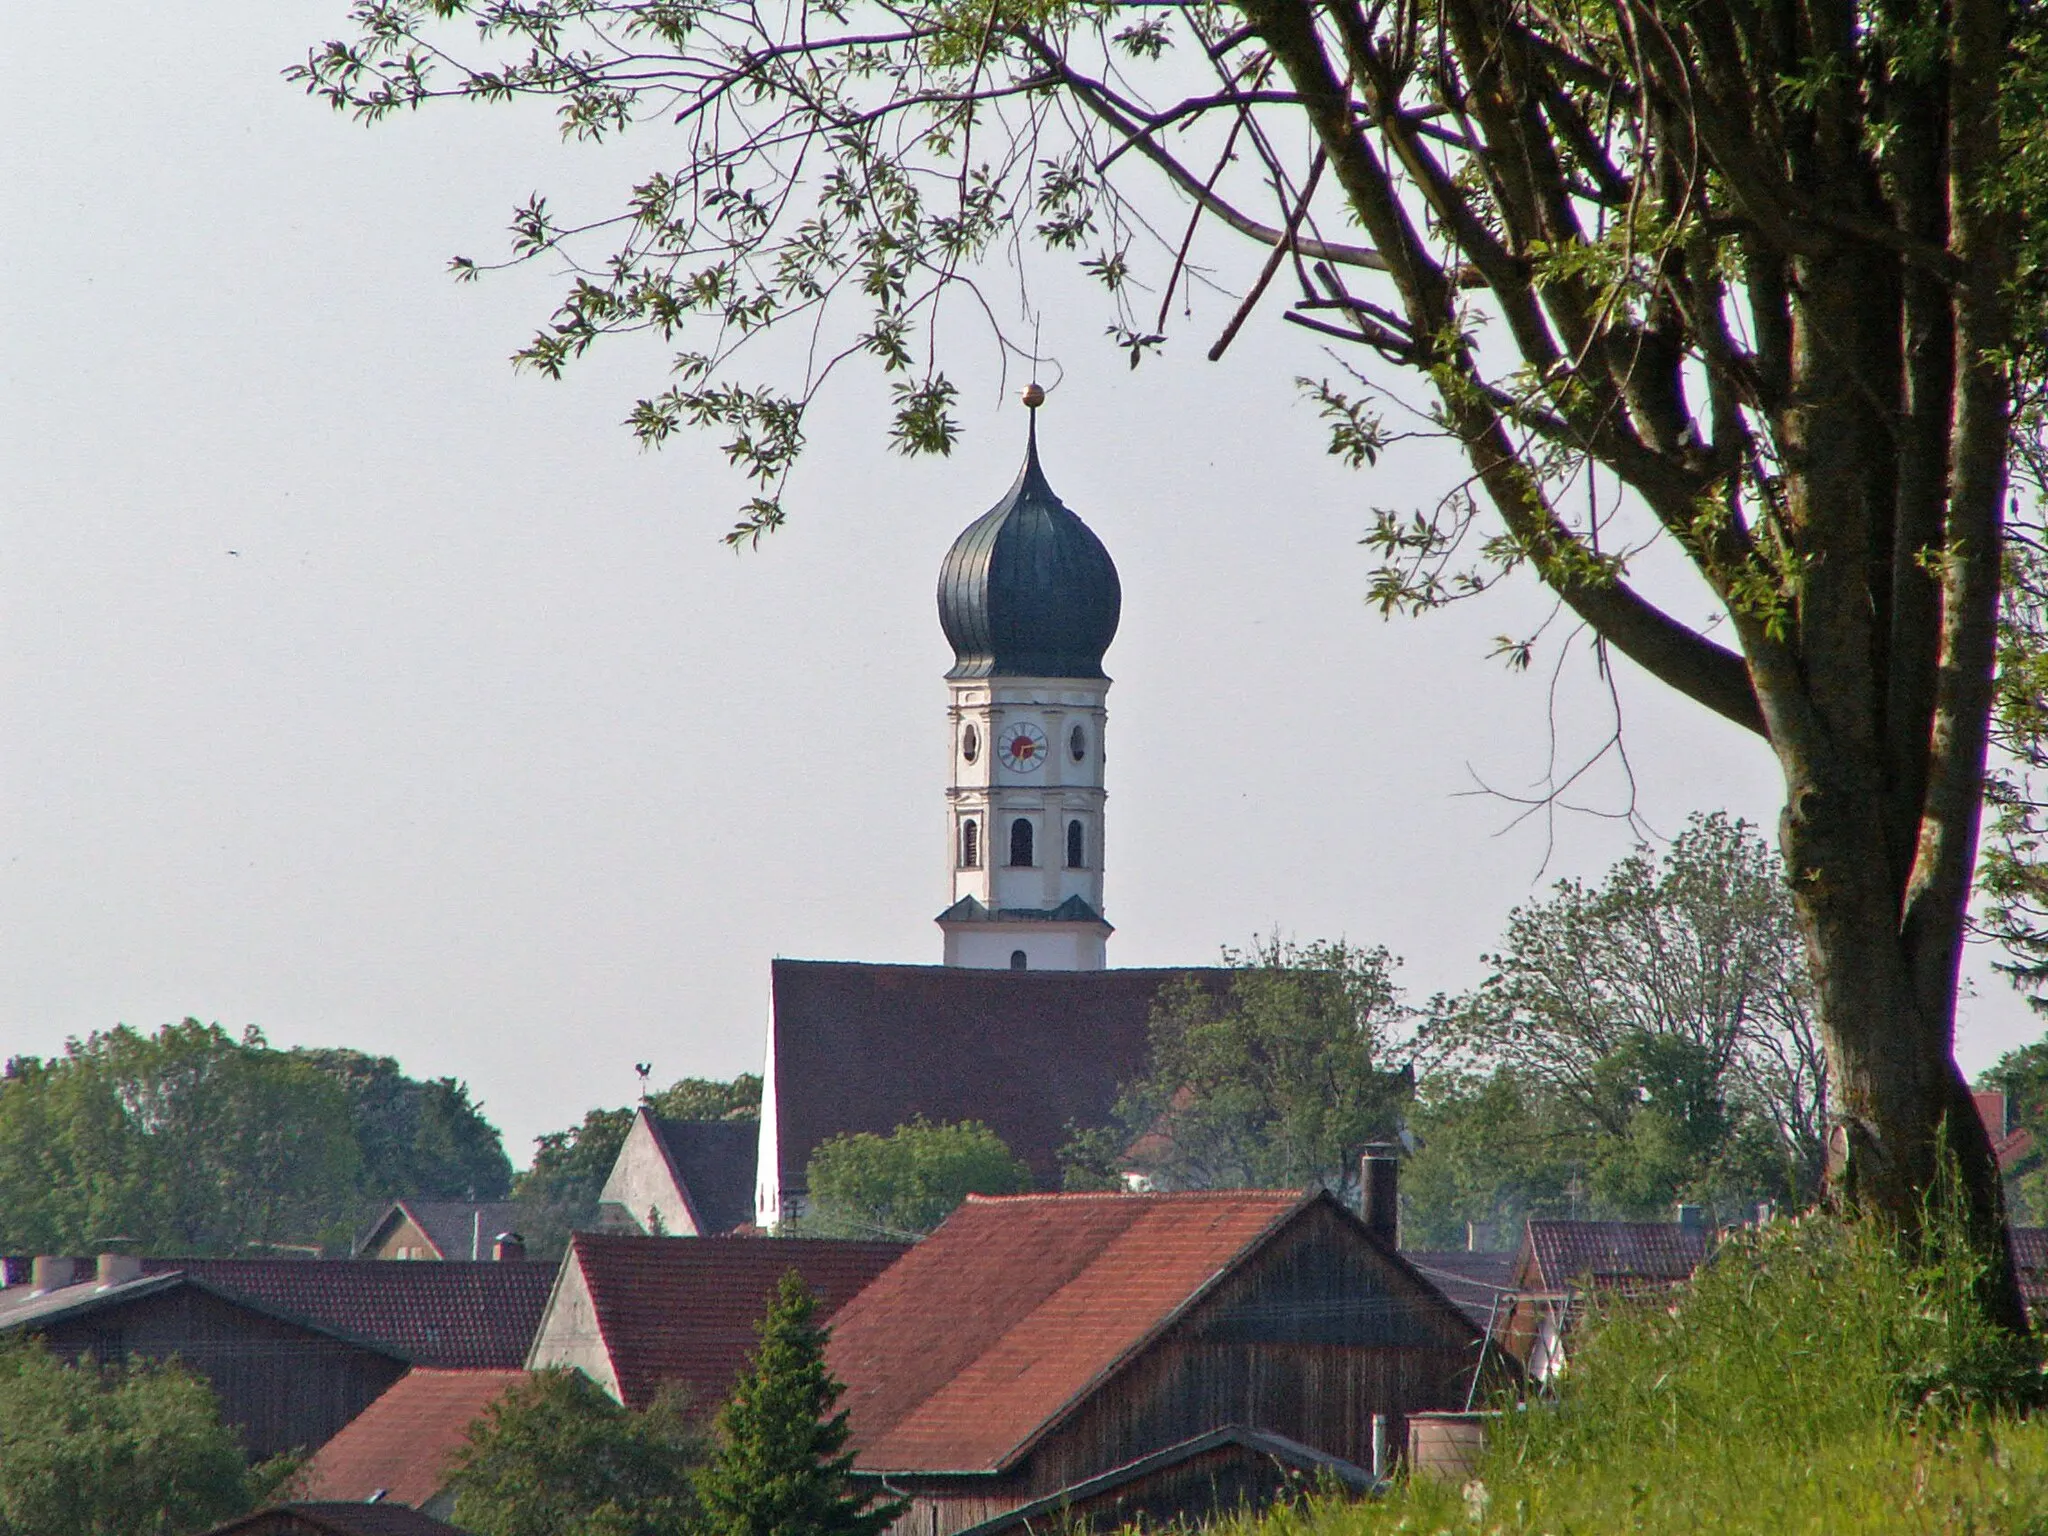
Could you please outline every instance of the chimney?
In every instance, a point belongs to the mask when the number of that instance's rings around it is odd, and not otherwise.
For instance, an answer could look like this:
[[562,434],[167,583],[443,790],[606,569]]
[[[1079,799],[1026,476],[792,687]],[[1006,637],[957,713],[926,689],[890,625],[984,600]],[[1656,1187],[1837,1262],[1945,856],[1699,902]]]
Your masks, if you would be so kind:
[[1706,1222],[1704,1206],[1692,1203],[1679,1203],[1676,1208],[1677,1225],[1684,1231],[1699,1231],[1705,1228]]
[[1391,1248],[1397,1246],[1399,1223],[1398,1209],[1400,1148],[1394,1144],[1373,1144],[1365,1148],[1360,1167],[1361,1215],[1368,1231]]
[[510,1231],[500,1233],[495,1237],[493,1245],[493,1260],[497,1262],[514,1262],[524,1260],[526,1255],[523,1237],[519,1234]]
[[138,1279],[143,1275],[142,1258],[133,1254],[103,1253],[98,1256],[96,1266],[96,1283],[98,1288],[104,1289]]
[[77,1261],[67,1257],[38,1254],[33,1260],[32,1285],[35,1294],[45,1294],[72,1284],[76,1275]]

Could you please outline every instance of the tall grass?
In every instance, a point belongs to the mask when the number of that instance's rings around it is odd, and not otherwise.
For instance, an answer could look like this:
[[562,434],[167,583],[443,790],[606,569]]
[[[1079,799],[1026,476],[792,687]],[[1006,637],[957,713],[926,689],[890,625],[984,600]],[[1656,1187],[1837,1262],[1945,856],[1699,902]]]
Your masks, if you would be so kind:
[[1318,1502],[1236,1524],[1237,1536],[1378,1536],[1382,1533],[1680,1533],[1989,1532],[2048,1536],[2048,1416],[2024,1418],[2043,1380],[2031,1346],[1983,1324],[1969,1301],[1981,1273],[1954,1234],[1933,1223],[1926,1262],[1910,1264],[1883,1235],[1856,1223],[1812,1216],[1733,1238],[1682,1294],[1602,1306],[1578,1335],[1559,1400],[1504,1411],[1477,1480],[1462,1489],[1408,1482],[1374,1503]]

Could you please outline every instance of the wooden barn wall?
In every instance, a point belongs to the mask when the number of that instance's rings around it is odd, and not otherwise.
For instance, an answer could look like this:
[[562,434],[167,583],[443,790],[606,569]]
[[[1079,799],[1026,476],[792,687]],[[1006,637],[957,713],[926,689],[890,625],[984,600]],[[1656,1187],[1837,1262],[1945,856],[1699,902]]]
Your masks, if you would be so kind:
[[408,1369],[401,1360],[234,1305],[189,1285],[48,1329],[44,1335],[54,1352],[68,1356],[89,1355],[105,1364],[137,1357],[163,1361],[174,1356],[208,1380],[219,1398],[223,1420],[238,1428],[250,1457],[259,1460],[291,1449],[317,1450]]
[[1234,1422],[1275,1432],[1362,1466],[1370,1464],[1372,1417],[1387,1414],[1389,1445],[1404,1445],[1408,1413],[1462,1408],[1479,1350],[1479,1332],[1450,1305],[1383,1256],[1338,1213],[1314,1205],[1249,1264],[1092,1396],[1002,1478],[891,1478],[915,1496],[915,1507],[895,1526],[895,1536],[943,1536],[1169,1446]]

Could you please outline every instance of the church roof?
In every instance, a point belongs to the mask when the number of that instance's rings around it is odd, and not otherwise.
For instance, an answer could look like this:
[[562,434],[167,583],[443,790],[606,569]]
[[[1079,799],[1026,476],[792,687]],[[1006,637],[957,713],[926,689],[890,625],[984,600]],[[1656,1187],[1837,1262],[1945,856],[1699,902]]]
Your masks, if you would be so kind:
[[650,1115],[649,1119],[677,1181],[700,1220],[700,1236],[723,1234],[751,1223],[754,1217],[755,1172],[759,1138],[759,1121],[750,1118],[712,1121],[672,1119]]
[[1074,1125],[1107,1124],[1120,1085],[1139,1077],[1148,1063],[1150,1010],[1161,988],[1188,975],[1221,991],[1233,973],[1217,968],[1114,969],[1091,971],[1026,971],[777,959],[773,964],[772,1066],[778,1179],[782,1190],[803,1190],[811,1151],[832,1136],[861,1132],[885,1134],[919,1116],[936,1123],[976,1119],[990,1126],[1030,1169],[1039,1188],[1060,1186],[1059,1152]]
[[1024,465],[1004,499],[960,533],[942,564],[937,597],[942,627],[955,652],[954,679],[991,675],[1102,678],[1102,659],[1119,626],[1121,594],[1117,571],[1100,539],[1052,492],[1038,460],[1034,424]]

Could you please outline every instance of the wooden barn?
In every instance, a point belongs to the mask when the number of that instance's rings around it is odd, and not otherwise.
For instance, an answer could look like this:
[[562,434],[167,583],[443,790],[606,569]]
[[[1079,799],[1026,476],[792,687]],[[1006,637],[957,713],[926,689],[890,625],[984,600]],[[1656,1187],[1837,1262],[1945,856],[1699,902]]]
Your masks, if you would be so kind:
[[225,1421],[237,1427],[252,1457],[319,1448],[414,1365],[462,1369],[521,1367],[531,1346],[553,1281],[551,1266],[518,1262],[393,1263],[375,1260],[148,1258],[106,1254],[95,1262],[39,1257],[29,1285],[0,1288],[0,1332],[41,1336],[58,1354],[110,1362],[177,1357],[212,1383]]
[[[1040,1501],[1079,1494],[1108,1475],[1155,1460],[1163,1475],[1182,1463],[1171,1456],[1232,1428],[1277,1437],[1355,1469],[1371,1466],[1375,1415],[1389,1444],[1402,1444],[1408,1413],[1463,1407],[1480,1351],[1481,1331],[1395,1251],[1387,1226],[1376,1232],[1327,1194],[1224,1191],[1162,1194],[1067,1194],[971,1199],[835,1317],[828,1362],[844,1383],[857,1471],[912,1499],[897,1536],[949,1536]],[[1139,1476],[1125,1481],[1139,1501],[1158,1494]]]
[[402,1352],[216,1290],[183,1274],[119,1278],[66,1286],[0,1306],[0,1332],[40,1336],[57,1356],[115,1364],[134,1358],[164,1360],[174,1356],[210,1382],[219,1400],[223,1420],[237,1428],[249,1456],[258,1459],[323,1443],[404,1375],[409,1365]]

